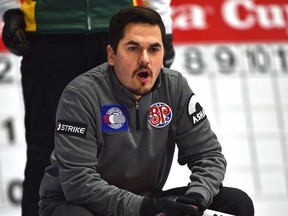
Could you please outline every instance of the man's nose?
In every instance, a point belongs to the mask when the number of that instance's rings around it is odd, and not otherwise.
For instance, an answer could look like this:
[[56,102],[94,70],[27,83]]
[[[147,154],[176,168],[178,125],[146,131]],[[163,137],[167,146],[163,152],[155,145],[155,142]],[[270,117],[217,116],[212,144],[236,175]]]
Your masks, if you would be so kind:
[[148,64],[150,60],[149,55],[147,51],[148,50],[143,50],[140,55],[139,60],[139,64],[143,65],[147,65]]

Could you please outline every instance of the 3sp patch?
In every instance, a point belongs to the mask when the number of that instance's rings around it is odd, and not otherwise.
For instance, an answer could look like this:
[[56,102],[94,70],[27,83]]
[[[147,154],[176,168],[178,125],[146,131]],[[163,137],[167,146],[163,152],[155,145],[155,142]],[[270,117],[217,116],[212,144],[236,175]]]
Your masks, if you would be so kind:
[[189,102],[188,107],[188,111],[189,117],[192,122],[193,125],[195,126],[207,118],[207,117],[202,107],[198,101],[196,96],[197,95],[193,94],[192,95]]
[[105,105],[101,107],[102,125],[102,131],[105,132],[127,131],[128,131],[128,122],[126,108],[122,105],[118,104],[116,105]]
[[58,120],[57,123],[56,128],[56,132],[58,133],[70,135],[75,136],[84,137],[86,136],[87,128],[87,124],[80,123],[76,122],[72,122],[63,120]]
[[172,113],[172,109],[166,104],[162,102],[159,102],[152,104],[150,107],[149,123],[154,127],[157,128],[162,128],[166,126],[171,122],[173,114]]

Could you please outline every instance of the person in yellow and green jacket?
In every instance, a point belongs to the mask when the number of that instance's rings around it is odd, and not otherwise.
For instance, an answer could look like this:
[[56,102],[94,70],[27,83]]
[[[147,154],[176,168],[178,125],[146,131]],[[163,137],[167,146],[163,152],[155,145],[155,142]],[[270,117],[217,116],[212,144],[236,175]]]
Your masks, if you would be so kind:
[[67,1],[51,0],[47,1],[43,0],[0,0],[0,14],[4,22],[2,38],[7,49],[15,55],[22,56],[21,65],[22,84],[25,113],[25,124],[27,148],[27,158],[23,186],[22,209],[22,216],[38,216],[39,187],[44,171],[49,162],[49,158],[54,146],[55,115],[58,102],[63,89],[73,78],[102,63],[107,61],[107,46],[109,21],[112,15],[121,9],[129,6],[144,5],[149,6],[160,14],[165,25],[166,33],[166,55],[163,63],[166,67],[170,67],[175,56],[172,40],[172,25],[170,0],[104,0],[73,0]]

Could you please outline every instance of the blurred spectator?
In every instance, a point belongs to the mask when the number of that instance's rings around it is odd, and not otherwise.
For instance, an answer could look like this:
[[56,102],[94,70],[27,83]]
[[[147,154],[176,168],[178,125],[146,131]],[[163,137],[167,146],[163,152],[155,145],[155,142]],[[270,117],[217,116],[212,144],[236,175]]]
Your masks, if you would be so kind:
[[[22,211],[22,216],[38,216],[39,185],[45,168],[49,163],[49,158],[54,146],[55,115],[58,102],[63,89],[71,80],[80,74],[106,61],[107,55],[108,26],[110,17],[120,9],[128,6],[137,5],[137,0],[114,0],[110,1],[96,0],[83,0],[61,1],[51,0],[47,1],[41,0],[35,1],[25,0],[21,3],[17,0],[0,0],[0,14],[4,22],[2,37],[4,44],[10,52],[22,57],[21,65],[22,85],[25,110],[25,124],[27,148],[27,160],[25,170],[25,176],[23,184]],[[165,24],[166,32],[166,43],[167,50],[164,62],[165,67],[170,67],[174,58],[174,51],[172,43],[172,21],[170,15],[170,0],[143,0],[142,3],[154,9],[160,13]]]

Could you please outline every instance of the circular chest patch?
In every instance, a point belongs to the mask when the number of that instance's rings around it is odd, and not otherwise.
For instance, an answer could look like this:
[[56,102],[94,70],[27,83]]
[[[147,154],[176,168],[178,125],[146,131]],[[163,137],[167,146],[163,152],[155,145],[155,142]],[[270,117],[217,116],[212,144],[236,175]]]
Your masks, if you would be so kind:
[[104,117],[104,121],[109,127],[113,129],[117,129],[121,128],[124,124],[126,120],[126,119],[122,111],[117,107],[112,107],[107,111],[105,116]]
[[162,128],[166,126],[171,122],[172,118],[172,111],[170,107],[166,104],[162,102],[158,102],[153,104],[152,104],[150,108],[149,121],[149,122],[153,127],[158,128]]

